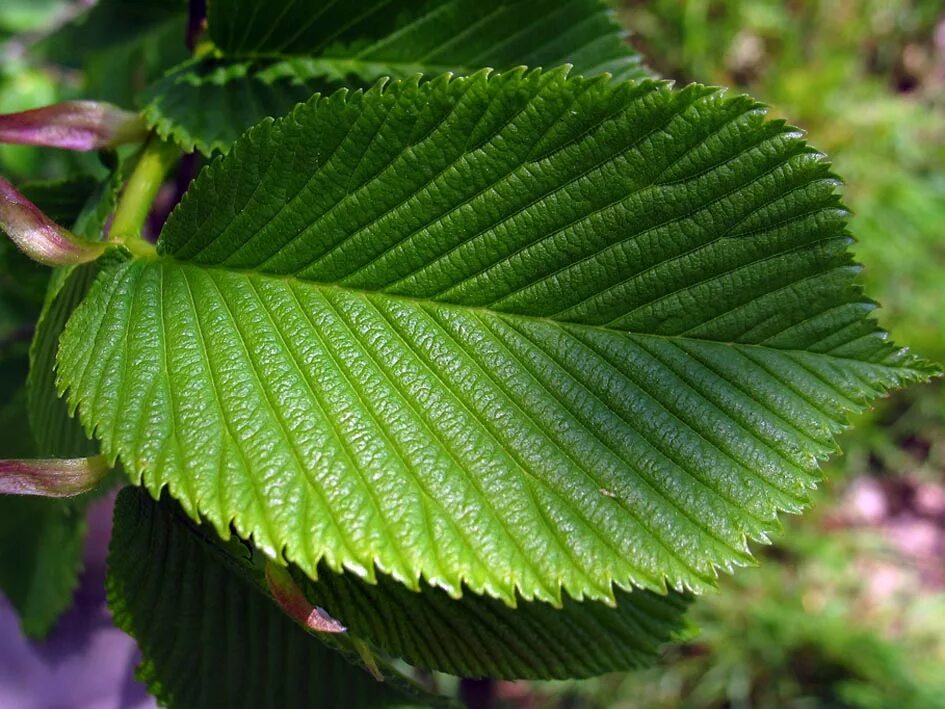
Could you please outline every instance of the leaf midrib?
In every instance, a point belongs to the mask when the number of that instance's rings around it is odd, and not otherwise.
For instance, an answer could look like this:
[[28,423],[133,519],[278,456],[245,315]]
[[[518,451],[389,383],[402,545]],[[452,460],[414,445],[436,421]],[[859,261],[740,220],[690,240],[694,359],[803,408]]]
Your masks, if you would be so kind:
[[726,339],[716,339],[680,334],[665,334],[615,328],[574,320],[559,320],[550,317],[469,305],[448,301],[435,300],[395,293],[345,286],[337,283],[298,278],[295,274],[282,274],[256,270],[250,267],[242,268],[219,264],[210,264],[178,259],[168,254],[149,257],[135,257],[135,261],[150,261],[166,264],[173,264],[193,268],[254,276],[291,283],[299,283],[322,289],[342,291],[364,297],[382,297],[393,301],[459,309],[473,313],[480,313],[499,318],[515,318],[533,322],[542,322],[560,329],[570,326],[619,335],[651,337],[674,342],[702,342],[712,345],[725,345],[735,347],[827,358],[833,361],[854,363],[874,367],[886,372],[906,373],[917,376],[927,376],[927,371],[909,366],[897,366],[826,352],[817,352],[800,348],[779,346],[761,343],[742,342]]

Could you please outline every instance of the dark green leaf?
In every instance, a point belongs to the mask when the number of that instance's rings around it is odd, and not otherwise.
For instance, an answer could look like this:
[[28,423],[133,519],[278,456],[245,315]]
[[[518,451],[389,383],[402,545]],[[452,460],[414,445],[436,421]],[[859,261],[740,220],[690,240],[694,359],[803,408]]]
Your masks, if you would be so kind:
[[380,707],[409,704],[412,700],[388,682],[379,683],[290,620],[270,600],[221,558],[213,543],[203,539],[172,513],[169,504],[157,504],[142,491],[126,488],[118,495],[108,566],[108,602],[117,625],[136,638],[144,659],[137,675],[160,701],[170,707],[248,709],[299,707]]
[[[0,586],[19,613],[24,631],[35,638],[45,636],[70,604],[81,567],[89,495],[67,500],[0,496]],[[0,412],[0,458],[52,457],[79,457],[97,452],[98,446],[87,439],[77,421],[68,418],[64,402],[56,396],[53,368],[58,337],[80,294],[98,271],[93,263],[78,268],[87,282],[77,291],[78,278],[70,281],[58,298],[51,294],[42,314],[30,352],[32,377],[27,390],[27,368],[26,339],[8,346],[0,367],[3,379],[0,401],[7,402]],[[102,203],[97,194],[103,189],[94,178],[81,177],[59,182],[26,184],[21,191],[55,221],[69,226]],[[38,313],[48,278],[48,269],[41,268],[18,253],[4,252],[2,282],[17,284],[14,291],[3,286],[1,304],[9,304],[15,297],[25,304],[21,314],[21,327],[32,322]],[[66,281],[67,270],[53,276],[50,292],[59,292],[60,283]],[[93,230],[102,228],[97,218],[88,218]],[[3,236],[0,249],[13,248]]]
[[392,656],[405,658],[412,665],[468,677],[484,676],[508,679],[542,679],[587,677],[645,666],[654,662],[661,644],[688,634],[683,618],[689,602],[687,596],[673,592],[664,597],[647,591],[616,591],[616,607],[593,601],[578,602],[566,597],[560,610],[546,603],[519,600],[514,609],[493,598],[467,593],[460,599],[452,598],[445,591],[424,586],[418,594],[383,574],[373,586],[350,574],[337,575],[324,568],[313,584],[300,579],[314,605],[322,607],[357,636],[365,638]]
[[[28,381],[29,420],[39,456],[69,458],[90,456],[98,453],[98,446],[87,438],[78,421],[69,415],[65,402],[59,398],[55,385],[55,360],[61,334],[72,312],[85,296],[98,273],[98,266],[91,263],[57,269],[50,278],[43,309],[38,318],[30,350],[30,373]],[[88,239],[99,240],[104,238],[104,228],[108,218],[114,211],[126,171],[125,163],[120,163],[104,181],[85,184],[85,199],[80,203],[77,198],[70,204],[60,201],[56,220],[73,227],[74,232]],[[47,198],[41,203],[46,210],[53,200]]]
[[649,76],[636,53],[630,49],[607,3],[596,0],[447,0],[353,3],[280,0],[263,6],[252,0],[217,0],[210,5],[209,32],[224,54],[224,58],[207,58],[181,66],[150,88],[143,113],[163,137],[174,140],[187,150],[226,151],[240,133],[266,116],[281,116],[296,103],[344,83],[366,87],[381,77],[404,78],[417,75],[429,77],[447,72],[467,75],[483,67],[503,69],[520,65],[552,67],[570,62],[576,73],[591,75],[609,72],[618,80]]
[[[39,314],[49,277],[49,269],[36,263],[21,253],[7,236],[0,229],[0,341],[18,335],[29,338],[29,329]],[[68,226],[72,224],[95,189],[96,181],[90,177],[79,177],[61,181],[27,183],[18,187],[22,194],[39,207],[45,214],[58,223]]]
[[70,604],[80,571],[86,526],[85,506],[68,501],[31,497],[0,496],[0,587],[19,613],[24,633],[34,637],[44,637]]
[[98,454],[98,445],[88,438],[77,420],[69,415],[65,402],[58,395],[55,384],[55,365],[60,336],[72,312],[85,296],[99,271],[98,264],[88,263],[72,268],[62,268],[54,274],[45,306],[38,322],[30,351],[30,373],[28,381],[29,419],[39,457],[77,458]]
[[336,75],[356,75],[371,83],[381,76],[406,77],[418,73],[435,75],[450,71],[467,75],[485,67],[502,69],[520,65],[551,68],[566,63],[574,63],[576,73],[594,75],[609,72],[618,80],[647,76],[638,56],[630,49],[608,3],[597,0],[409,0],[402,2],[375,0],[359,3],[281,0],[261,6],[253,0],[216,0],[210,5],[209,32],[216,45],[228,56],[315,57],[337,63]]

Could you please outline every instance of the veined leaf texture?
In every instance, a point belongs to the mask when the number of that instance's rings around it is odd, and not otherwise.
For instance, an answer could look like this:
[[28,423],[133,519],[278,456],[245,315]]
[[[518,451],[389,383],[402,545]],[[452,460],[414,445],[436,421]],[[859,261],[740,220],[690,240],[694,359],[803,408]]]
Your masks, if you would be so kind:
[[373,579],[379,571],[416,590],[423,581],[458,596],[466,588],[513,604],[517,596],[560,604],[563,596],[614,602],[614,587],[705,589],[718,570],[749,561],[748,542],[776,530],[778,510],[800,510],[846,417],[889,388],[926,377],[932,368],[891,344],[867,315],[873,306],[859,293],[836,182],[823,158],[781,121],[767,121],[759,104],[706,87],[568,77],[566,71],[518,71],[377,84],[372,90],[313,98],[281,120],[260,123],[201,174],[167,223],[153,259],[108,258],[92,290],[67,325],[59,353],[59,385],[104,450],[156,496],[165,486],[191,516],[206,518],[225,539],[231,530],[315,577],[319,563]]

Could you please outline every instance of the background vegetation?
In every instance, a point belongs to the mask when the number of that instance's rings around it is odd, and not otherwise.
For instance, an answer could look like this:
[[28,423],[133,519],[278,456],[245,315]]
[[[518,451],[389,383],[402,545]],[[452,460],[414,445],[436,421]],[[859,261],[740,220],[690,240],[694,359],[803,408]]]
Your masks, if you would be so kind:
[[[515,707],[696,707],[945,706],[945,387],[941,382],[895,395],[865,417],[841,443],[846,454],[830,464],[816,511],[788,522],[774,546],[762,551],[762,566],[722,579],[720,594],[701,599],[693,613],[702,633],[689,643],[667,649],[661,666],[647,672],[607,677],[585,683],[503,684],[495,688],[503,703]],[[945,361],[945,310],[942,297],[945,274],[945,7],[940,0],[625,0],[619,10],[637,45],[660,74],[680,81],[720,84],[753,94],[809,133],[810,141],[832,156],[836,171],[846,179],[846,202],[854,213],[851,226],[868,291],[885,306],[876,315],[897,340],[909,342],[926,357]],[[88,76],[33,62],[25,48],[41,31],[77,7],[61,0],[4,0],[0,7],[0,112],[19,110],[75,96]],[[79,160],[87,171],[99,169],[95,157],[0,145],[0,172],[12,178],[54,178]]]

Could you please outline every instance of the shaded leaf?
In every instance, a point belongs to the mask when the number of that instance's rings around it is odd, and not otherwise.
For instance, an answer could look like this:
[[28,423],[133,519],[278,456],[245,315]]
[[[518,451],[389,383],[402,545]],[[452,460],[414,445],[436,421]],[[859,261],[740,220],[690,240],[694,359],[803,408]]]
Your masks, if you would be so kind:
[[413,700],[388,682],[379,683],[283,615],[272,601],[233,569],[210,544],[174,516],[167,504],[157,504],[143,492],[126,487],[117,498],[108,566],[107,597],[116,625],[136,638],[144,659],[137,674],[159,701],[173,708],[238,707],[378,707],[410,704]]
[[[28,329],[39,314],[49,276],[49,269],[34,262],[20,252],[6,235],[0,231],[0,342],[19,332],[28,338]],[[55,222],[68,225],[73,222],[94,190],[96,183],[94,178],[82,176],[61,181],[27,183],[19,186],[20,192],[36,205]]]
[[[82,564],[83,543],[86,531],[86,508],[93,494],[69,500],[62,500],[0,496],[0,586],[20,615],[24,632],[33,637],[44,637],[70,604]],[[31,378],[29,392],[33,404],[49,404],[69,423],[61,429],[56,427],[53,418],[41,418],[42,424],[31,431],[31,423],[37,423],[36,410],[28,407],[27,372],[28,367],[27,340],[14,343],[5,351],[16,356],[4,356],[0,370],[3,374],[0,401],[7,402],[0,412],[0,458],[24,458],[38,455],[64,457],[89,455],[97,452],[98,446],[87,439],[77,421],[68,418],[65,404],[56,395],[53,369],[57,334],[41,357],[41,380],[48,398],[37,401],[35,383]],[[25,184],[20,189],[52,219],[63,224],[72,224],[100,205],[98,181],[90,177],[78,177],[58,182]],[[4,253],[0,275],[2,285],[0,305],[17,298],[24,304],[23,322],[31,323],[38,315],[49,276],[48,269],[40,268],[14,249],[12,254]],[[92,233],[84,232],[88,237],[100,232],[101,225],[96,218],[88,218]],[[79,268],[88,275],[94,277],[98,266],[91,264]],[[58,289],[57,282],[68,273],[64,270],[54,275],[52,289]],[[73,307],[62,312],[58,328],[59,333]],[[0,241],[0,252],[11,243],[3,237]],[[12,293],[7,287],[7,275],[16,287]],[[36,359],[36,341],[35,337],[31,354]],[[37,331],[46,329],[40,324]]]
[[608,4],[599,0],[444,0],[350,3],[281,0],[264,6],[251,0],[217,0],[209,5],[209,35],[223,52],[223,58],[209,57],[179,66],[149,89],[143,114],[164,138],[176,140],[185,150],[226,151],[240,133],[265,117],[283,115],[296,103],[345,83],[366,87],[381,77],[404,78],[416,75],[430,77],[447,72],[470,74],[484,67],[504,69],[520,65],[553,67],[570,62],[577,73],[592,75],[609,72],[617,79],[637,79],[649,76],[638,55],[628,46]]
[[566,597],[560,610],[546,603],[519,600],[514,609],[495,599],[467,593],[460,599],[452,598],[444,591],[424,586],[419,594],[386,576],[380,576],[376,585],[367,584],[351,574],[335,574],[323,568],[316,582],[301,581],[311,602],[345,625],[352,634],[365,638],[392,656],[403,658],[412,665],[463,676],[514,679],[582,678],[652,665],[662,644],[689,634],[684,618],[689,598],[673,591],[666,597],[646,591],[616,591],[616,608],[594,601],[577,602]]
[[60,616],[70,605],[81,567],[83,546],[86,529],[85,508],[66,501],[54,499],[0,496],[0,587],[19,614],[24,632],[31,637],[43,637],[50,631]]
[[60,336],[72,312],[85,296],[99,271],[98,263],[82,264],[72,269],[63,269],[54,275],[43,311],[37,325],[30,351],[30,372],[28,380],[29,421],[37,447],[37,454],[41,456],[76,457],[93,455],[98,452],[98,445],[87,437],[78,420],[70,416],[65,403],[58,395],[55,384],[55,365]]
[[[29,419],[38,455],[71,458],[98,454],[98,445],[88,438],[77,420],[70,416],[65,403],[58,395],[55,384],[55,365],[60,336],[72,312],[85,296],[99,271],[97,263],[55,269],[49,282],[42,311],[39,316],[30,349],[30,373],[28,379]],[[127,163],[121,161],[104,181],[94,182],[81,206],[73,204],[71,213],[62,213],[60,223],[74,224],[73,230],[83,237],[94,240],[103,240],[106,222],[115,209],[122,184],[127,171]]]

